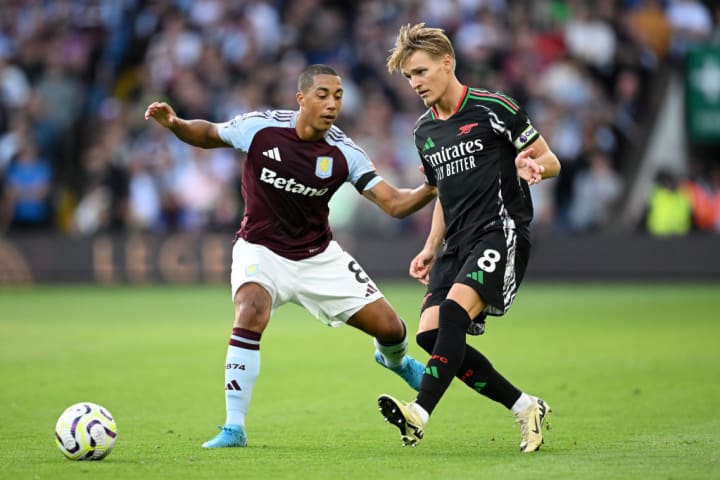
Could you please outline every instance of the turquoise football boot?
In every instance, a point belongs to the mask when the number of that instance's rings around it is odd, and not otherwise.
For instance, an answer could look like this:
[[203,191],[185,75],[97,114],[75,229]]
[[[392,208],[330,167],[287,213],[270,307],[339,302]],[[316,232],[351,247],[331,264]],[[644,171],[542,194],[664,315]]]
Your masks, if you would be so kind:
[[227,425],[220,427],[221,431],[214,438],[202,444],[202,448],[217,448],[240,447],[245,447],[247,444],[247,439],[243,427],[240,425]]
[[376,351],[374,357],[377,363],[394,372],[398,375],[412,388],[416,391],[419,391],[422,378],[425,370],[425,366],[409,355],[404,356],[401,366],[389,367],[384,363],[384,358],[380,352]]

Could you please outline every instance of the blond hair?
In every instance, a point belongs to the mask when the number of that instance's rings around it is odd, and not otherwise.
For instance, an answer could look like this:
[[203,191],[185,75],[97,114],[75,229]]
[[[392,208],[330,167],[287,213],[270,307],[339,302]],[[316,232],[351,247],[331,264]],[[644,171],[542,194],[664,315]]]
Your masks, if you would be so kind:
[[401,26],[396,41],[394,48],[390,50],[390,55],[385,62],[390,73],[396,70],[400,71],[403,64],[415,51],[424,51],[432,57],[437,59],[442,57],[448,53],[454,61],[455,57],[454,49],[450,41],[442,29],[438,28],[425,27],[425,23],[419,23],[411,26],[410,24]]

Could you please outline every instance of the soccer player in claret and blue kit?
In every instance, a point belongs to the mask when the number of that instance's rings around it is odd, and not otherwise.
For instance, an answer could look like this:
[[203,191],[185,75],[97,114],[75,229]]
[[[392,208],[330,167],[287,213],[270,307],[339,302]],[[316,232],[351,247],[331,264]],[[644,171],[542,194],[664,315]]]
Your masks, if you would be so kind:
[[181,119],[166,102],[154,102],[147,107],[144,118],[153,119],[186,143],[203,148],[232,147],[247,154],[242,167],[242,189],[245,206],[244,216],[232,249],[231,290],[235,308],[234,324],[227,351],[225,374],[226,417],[224,425],[216,436],[202,445],[207,448],[242,447],[247,445],[245,419],[254,386],[259,375],[261,337],[275,309],[288,302],[301,305],[322,322],[332,326],[348,324],[374,337],[375,361],[399,375],[417,391],[425,367],[407,354],[408,347],[406,326],[359,263],[333,240],[328,221],[330,199],[342,184],[349,182],[364,196],[390,215],[399,218],[413,213],[436,197],[436,188],[426,183],[413,189],[396,187],[382,179],[365,153],[334,124],[340,112],[343,94],[342,81],[334,69],[325,65],[310,65],[299,75],[297,95],[298,110],[279,110],[245,113],[225,123]]
[[526,268],[530,252],[530,223],[533,213],[529,186],[560,173],[560,164],[517,101],[503,94],[463,85],[455,75],[455,55],[450,41],[441,29],[426,27],[422,24],[402,26],[387,62],[389,72],[400,70],[428,109],[418,120],[414,132],[414,140],[429,184],[438,186],[438,195],[430,230],[423,249],[411,262],[410,275],[427,285],[416,339],[419,345],[430,354],[416,399],[408,404],[385,394],[378,399],[380,411],[387,421],[399,428],[403,445],[417,445],[422,438],[429,418],[454,377],[481,394],[501,404],[514,413],[521,430],[520,451],[527,452],[537,451],[543,442],[542,425],[549,427],[548,415],[550,408],[542,399],[522,392],[497,371],[485,356],[466,342],[466,334],[483,334],[487,315],[500,316],[507,312],[515,297]]

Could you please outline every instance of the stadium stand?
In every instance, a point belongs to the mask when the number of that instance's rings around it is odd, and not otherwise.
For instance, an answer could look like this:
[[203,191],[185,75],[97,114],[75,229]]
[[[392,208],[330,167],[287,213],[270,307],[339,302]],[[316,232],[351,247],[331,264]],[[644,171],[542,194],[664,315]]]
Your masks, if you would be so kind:
[[[458,77],[468,84],[506,92],[520,100],[563,163],[562,175],[535,188],[536,231],[551,234],[580,234],[607,230],[632,231],[643,221],[637,217],[650,197],[656,166],[643,160],[652,149],[652,132],[671,88],[681,88],[685,56],[697,45],[720,41],[720,8],[710,1],[688,0],[563,1],[449,0],[445,2],[368,0],[345,2],[313,0],[187,1],[83,0],[29,1],[5,0],[0,21],[0,233],[44,229],[66,234],[91,235],[100,232],[186,232],[235,230],[242,212],[238,158],[232,151],[204,151],[188,147],[142,118],[143,107],[153,99],[169,100],[181,116],[224,121],[241,112],[272,107],[295,108],[294,86],[288,84],[307,63],[329,63],[342,73],[346,90],[344,110],[338,123],[373,158],[382,174],[401,186],[414,184],[421,178],[410,133],[421,106],[400,75],[388,76],[384,64],[399,24],[422,21],[445,29],[458,47]],[[426,231],[430,212],[423,212],[399,223],[366,206],[356,210],[357,196],[340,194],[334,203],[333,218],[337,231],[385,236]],[[719,196],[717,142],[687,146],[673,171],[711,196]],[[683,128],[679,125],[671,141],[684,142]],[[692,228],[719,231],[720,225],[705,223]],[[635,215],[622,215],[633,204]],[[587,206],[599,194],[604,199]]]

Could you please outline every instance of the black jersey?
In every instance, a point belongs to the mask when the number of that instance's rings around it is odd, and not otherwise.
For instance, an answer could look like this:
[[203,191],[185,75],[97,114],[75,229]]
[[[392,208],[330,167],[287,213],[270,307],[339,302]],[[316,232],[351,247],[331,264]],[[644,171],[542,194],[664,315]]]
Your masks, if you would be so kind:
[[532,218],[533,210],[528,183],[517,175],[515,160],[518,151],[535,141],[539,135],[526,114],[513,99],[500,93],[466,87],[457,111],[448,119],[439,121],[434,110],[430,109],[418,119],[414,133],[415,144],[421,157],[428,183],[437,186],[439,198],[442,204],[446,230],[446,239],[451,242],[475,236],[485,228],[526,228]]
[[325,250],[333,236],[328,221],[330,198],[344,182],[351,182],[360,193],[376,185],[381,179],[364,151],[360,148],[336,126],[331,127],[323,139],[316,141],[305,141],[299,138],[296,132],[297,111],[274,110],[265,112],[253,112],[238,116],[220,126],[219,135],[226,143],[247,154],[242,173],[242,190],[245,206],[242,224],[236,235],[252,243],[260,244],[280,255],[292,260],[299,260],[313,256]]

